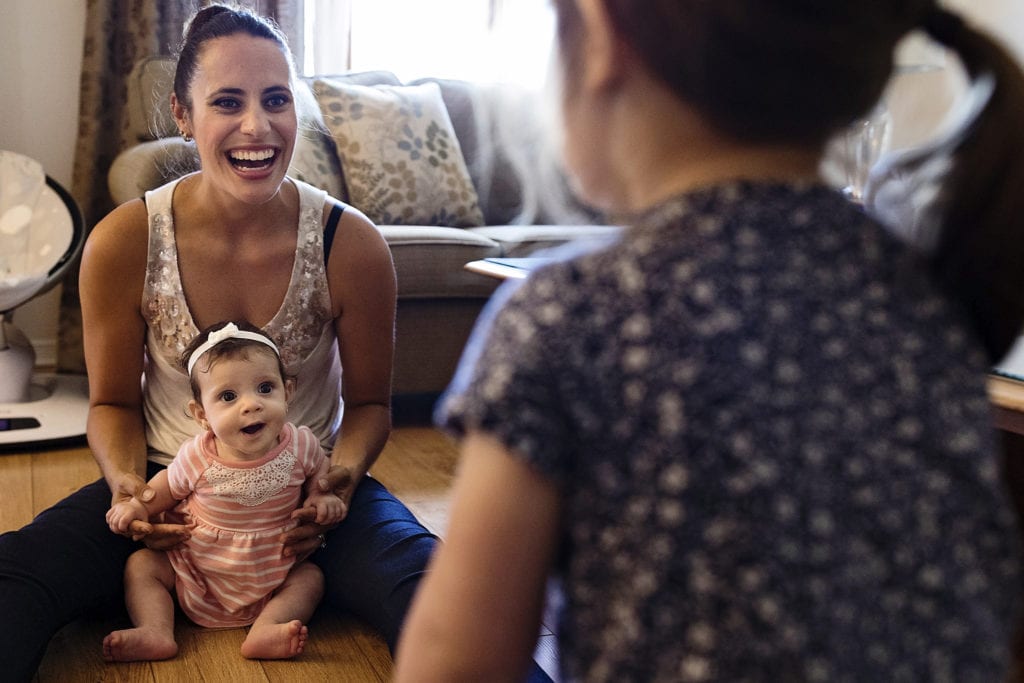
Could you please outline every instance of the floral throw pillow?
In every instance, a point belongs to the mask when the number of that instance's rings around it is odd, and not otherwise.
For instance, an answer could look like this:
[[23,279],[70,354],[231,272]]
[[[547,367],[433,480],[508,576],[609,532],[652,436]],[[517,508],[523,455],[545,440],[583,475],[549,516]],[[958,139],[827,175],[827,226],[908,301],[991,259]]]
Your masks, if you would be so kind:
[[438,86],[435,82],[412,86],[363,86],[318,78],[312,85],[326,123],[333,138],[344,176],[349,202],[378,224],[466,227],[483,225],[483,219],[477,196]]
[[344,191],[341,180],[341,171],[337,169],[338,161],[330,158],[334,153],[333,146],[325,134],[316,130],[306,130],[301,127],[297,135],[292,159],[288,171],[289,175],[324,190],[333,197],[344,200]]

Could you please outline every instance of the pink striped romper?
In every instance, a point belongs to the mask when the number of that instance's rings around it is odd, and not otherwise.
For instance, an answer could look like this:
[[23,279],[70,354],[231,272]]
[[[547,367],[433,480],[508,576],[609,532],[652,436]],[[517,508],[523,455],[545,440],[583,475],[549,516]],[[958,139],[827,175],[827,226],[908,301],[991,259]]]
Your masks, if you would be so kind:
[[278,445],[261,460],[245,463],[224,461],[217,456],[212,432],[207,431],[184,443],[167,470],[170,490],[174,497],[183,501],[175,510],[188,514],[196,524],[189,541],[167,552],[176,575],[176,593],[182,609],[193,622],[206,627],[237,627],[251,624],[294,565],[295,557],[282,557],[281,533],[297,525],[289,516],[304,498],[304,485],[307,478],[317,472],[325,455],[318,441],[308,428],[289,424],[283,430]]

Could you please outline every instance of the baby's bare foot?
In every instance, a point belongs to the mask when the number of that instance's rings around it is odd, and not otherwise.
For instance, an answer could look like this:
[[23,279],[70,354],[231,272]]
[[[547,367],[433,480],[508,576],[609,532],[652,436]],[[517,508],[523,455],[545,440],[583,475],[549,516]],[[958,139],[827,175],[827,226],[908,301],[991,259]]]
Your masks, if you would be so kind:
[[149,661],[167,659],[175,656],[179,649],[173,638],[173,634],[169,636],[157,630],[142,628],[134,628],[112,632],[104,638],[102,646],[103,652],[103,658],[107,661]]
[[283,624],[275,624],[253,625],[241,647],[241,653],[244,657],[252,659],[282,659],[294,657],[302,652],[308,637],[308,628],[297,619]]

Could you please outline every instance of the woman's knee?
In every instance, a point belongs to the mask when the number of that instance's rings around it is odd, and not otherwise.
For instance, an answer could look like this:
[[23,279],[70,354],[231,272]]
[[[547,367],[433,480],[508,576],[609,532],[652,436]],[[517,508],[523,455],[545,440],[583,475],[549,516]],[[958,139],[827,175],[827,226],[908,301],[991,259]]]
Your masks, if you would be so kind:
[[[329,591],[337,578],[346,583],[346,577],[353,577],[354,585],[383,584],[386,590],[396,583],[405,582],[407,575],[420,573],[425,567],[437,542],[437,537],[420,523],[407,507],[378,482],[368,478],[357,490],[349,515],[344,522],[327,535],[327,546],[312,557],[326,573]],[[335,576],[336,570],[340,573],[340,577]]]
[[125,561],[135,546],[130,540],[113,534],[106,525],[103,516],[109,504],[109,491],[102,479],[81,489],[42,512],[29,524],[16,531],[0,536],[0,574],[13,575],[24,571],[37,583],[57,592],[65,585],[70,592],[87,594],[100,590],[109,582],[119,586]]

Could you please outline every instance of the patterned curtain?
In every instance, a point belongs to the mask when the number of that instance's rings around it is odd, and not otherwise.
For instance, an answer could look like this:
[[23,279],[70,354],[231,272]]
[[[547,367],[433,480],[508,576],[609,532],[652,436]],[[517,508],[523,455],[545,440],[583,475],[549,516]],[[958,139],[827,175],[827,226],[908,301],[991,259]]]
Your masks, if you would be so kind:
[[[304,0],[235,0],[235,4],[248,7],[260,15],[270,17],[278,24],[288,41],[297,68],[301,73],[304,51]],[[212,3],[203,1],[203,6]]]
[[[212,4],[207,0],[88,0],[80,84],[80,105],[72,187],[72,193],[83,212],[87,229],[91,228],[113,208],[107,188],[107,172],[116,155],[133,141],[127,140],[127,80],[134,64],[146,56],[173,54],[179,44],[185,24],[199,7]],[[60,371],[84,373],[84,363],[77,269],[66,278],[61,302],[58,361]],[[291,42],[293,53],[302,56],[302,0],[247,0],[238,3],[275,19]]]

